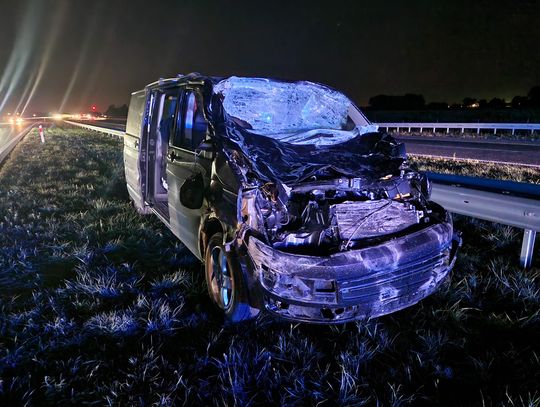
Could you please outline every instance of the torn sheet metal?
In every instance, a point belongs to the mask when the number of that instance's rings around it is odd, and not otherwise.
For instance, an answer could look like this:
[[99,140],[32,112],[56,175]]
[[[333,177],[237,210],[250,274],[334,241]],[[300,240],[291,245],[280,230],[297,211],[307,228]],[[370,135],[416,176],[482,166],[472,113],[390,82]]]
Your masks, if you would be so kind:
[[256,176],[265,181],[278,181],[286,184],[300,182],[310,177],[322,178],[335,175],[358,176],[373,172],[396,172],[405,158],[403,146],[388,135],[377,133],[377,126],[371,124],[345,95],[324,86],[309,82],[282,82],[268,79],[231,77],[215,84],[213,88],[214,101],[212,109],[216,120],[221,122],[217,136],[223,147],[244,155]]
[[406,156],[402,145],[386,134],[378,133],[370,133],[358,136],[346,142],[335,145],[295,145],[259,135],[254,135],[245,130],[229,124],[227,128],[227,137],[219,137],[222,147],[230,152],[232,156],[240,154],[256,177],[264,181],[278,181],[287,184],[297,183],[310,179],[317,179],[334,178],[341,175],[348,177],[378,177],[382,174],[392,174],[399,173],[400,166],[404,161]]

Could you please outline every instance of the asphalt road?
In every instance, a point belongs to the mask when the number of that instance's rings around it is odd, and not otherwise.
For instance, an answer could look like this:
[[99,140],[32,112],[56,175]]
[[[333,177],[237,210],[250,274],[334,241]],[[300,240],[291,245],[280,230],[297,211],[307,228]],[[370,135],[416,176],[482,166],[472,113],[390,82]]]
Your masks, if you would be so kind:
[[512,164],[522,164],[540,166],[540,142],[534,142],[509,141],[501,140],[476,140],[458,139],[446,137],[423,137],[403,136],[397,138],[406,144],[408,154],[426,155],[430,156],[471,159]]
[[16,129],[18,129],[10,125],[0,125],[0,151],[4,145],[9,141],[10,141],[15,134],[17,134]]
[[126,119],[112,119],[108,120],[99,120],[87,123],[98,126],[106,127],[112,129],[125,131],[126,125]]
[[97,120],[78,120],[70,119],[70,121],[89,125],[99,127],[116,130],[125,131],[126,125],[126,119],[119,119]]
[[33,125],[32,124],[28,124],[24,126],[16,126],[14,127],[10,125],[6,126],[4,125],[0,125],[0,164],[7,157],[12,150],[23,137],[32,129]]
[[[405,143],[408,153],[414,155],[422,155],[438,157],[470,159],[511,164],[531,165],[540,167],[540,142],[532,142],[508,140],[480,140],[466,139],[462,138],[458,139],[449,137],[428,137],[408,136],[403,134],[396,138]],[[114,129],[125,130],[125,124],[120,121],[95,121],[90,124]]]

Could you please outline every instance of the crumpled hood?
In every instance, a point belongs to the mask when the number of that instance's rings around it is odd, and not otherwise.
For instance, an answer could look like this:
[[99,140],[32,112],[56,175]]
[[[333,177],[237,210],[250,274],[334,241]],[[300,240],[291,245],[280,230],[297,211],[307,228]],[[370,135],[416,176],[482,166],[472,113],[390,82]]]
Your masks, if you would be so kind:
[[388,135],[376,132],[377,126],[371,124],[344,94],[323,85],[311,82],[288,82],[258,78],[247,78],[231,77],[214,84],[211,111],[217,140],[221,148],[229,152],[229,156],[243,160],[243,173],[247,169],[252,173],[247,175],[265,181],[277,181],[287,184],[301,182],[313,176],[319,179],[340,176],[351,177],[382,176],[396,173],[406,157],[403,146]]
[[[381,133],[370,133],[359,135],[343,143],[332,145],[303,145],[291,144],[257,134],[253,134],[246,130],[237,127],[234,122],[225,120],[223,124],[225,132],[218,132],[218,141],[223,149],[239,154],[244,157],[257,177],[264,181],[279,181],[286,184],[301,182],[314,175],[318,178],[331,176],[362,177],[380,177],[387,174],[396,173],[406,157],[403,144],[396,141],[391,136]],[[325,130],[320,130],[323,135]]]

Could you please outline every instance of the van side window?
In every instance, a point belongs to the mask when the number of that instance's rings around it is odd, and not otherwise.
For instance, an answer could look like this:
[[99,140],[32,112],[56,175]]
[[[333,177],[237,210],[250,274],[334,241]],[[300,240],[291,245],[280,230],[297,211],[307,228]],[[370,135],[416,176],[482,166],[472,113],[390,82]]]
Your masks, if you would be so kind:
[[178,123],[176,134],[172,142],[174,146],[179,147],[193,151],[206,139],[207,123],[204,117],[202,104],[195,91],[186,91],[183,96],[181,116],[180,114],[181,122]]
[[173,129],[176,110],[177,100],[178,98],[176,94],[171,95],[164,95],[162,101],[162,108],[159,126],[159,130],[162,136],[162,138],[165,144],[168,144],[169,139]]

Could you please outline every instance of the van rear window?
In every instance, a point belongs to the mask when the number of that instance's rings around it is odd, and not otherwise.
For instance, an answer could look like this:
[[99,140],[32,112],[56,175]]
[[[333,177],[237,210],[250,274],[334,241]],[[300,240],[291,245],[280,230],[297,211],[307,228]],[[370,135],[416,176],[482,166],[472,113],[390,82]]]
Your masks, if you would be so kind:
[[131,97],[128,114],[126,126],[126,133],[140,138],[142,124],[142,120],[144,112],[146,96],[145,91],[138,91],[140,92],[133,93]]

